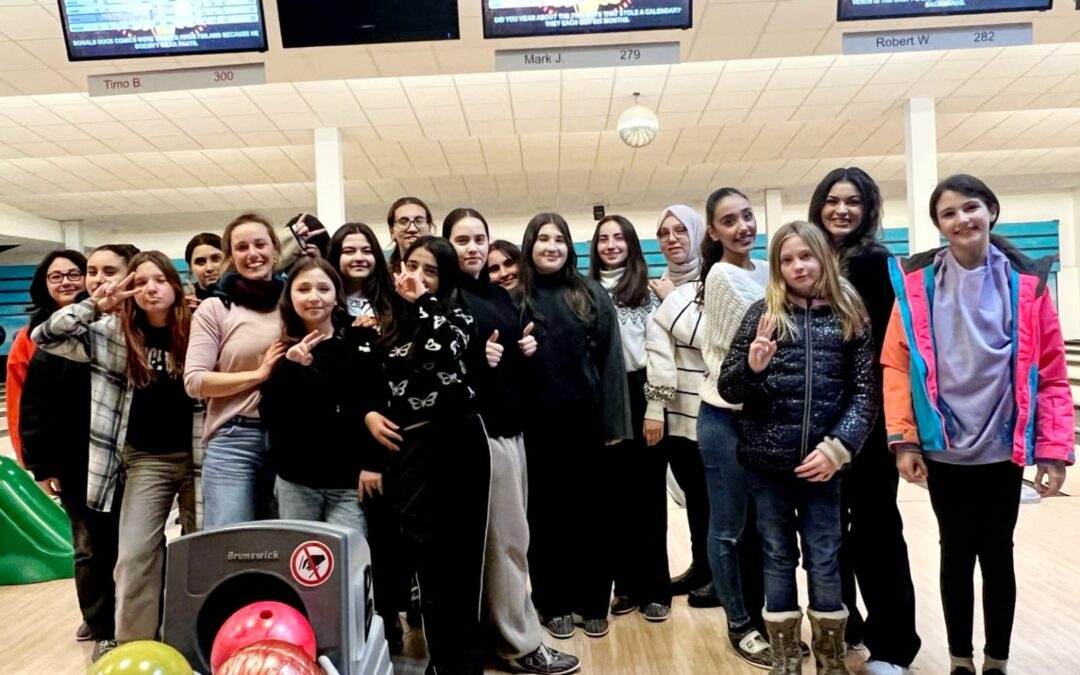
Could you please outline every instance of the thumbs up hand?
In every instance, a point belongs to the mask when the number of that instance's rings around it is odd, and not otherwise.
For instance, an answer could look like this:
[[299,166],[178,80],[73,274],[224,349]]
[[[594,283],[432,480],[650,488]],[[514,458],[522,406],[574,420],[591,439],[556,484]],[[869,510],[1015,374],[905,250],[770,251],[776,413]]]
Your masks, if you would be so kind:
[[534,355],[537,349],[538,345],[536,338],[532,334],[535,326],[533,322],[530,322],[525,328],[523,332],[522,337],[518,342],[519,347],[524,355],[527,357]]
[[503,355],[504,349],[503,345],[498,343],[499,331],[495,330],[485,345],[485,351],[488,364],[491,368],[497,367],[500,362]]

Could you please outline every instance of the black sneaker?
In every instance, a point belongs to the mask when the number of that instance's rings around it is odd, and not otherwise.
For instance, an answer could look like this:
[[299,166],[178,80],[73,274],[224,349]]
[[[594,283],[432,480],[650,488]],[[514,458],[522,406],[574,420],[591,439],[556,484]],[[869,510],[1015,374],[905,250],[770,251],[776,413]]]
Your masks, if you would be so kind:
[[658,603],[650,603],[641,608],[641,612],[646,620],[653,622],[662,622],[667,620],[670,616],[670,606]]
[[580,663],[578,657],[560,652],[545,645],[541,644],[536,650],[522,657],[506,660],[508,667],[519,672],[532,673],[539,675],[566,675],[577,672],[580,668]]
[[706,585],[692,591],[688,595],[688,606],[695,608],[714,608],[722,606],[719,598],[712,581]]
[[729,644],[737,656],[752,666],[769,670],[772,666],[772,655],[770,646],[757,629],[751,627],[744,631],[740,632],[729,629],[728,634]]
[[576,631],[572,615],[563,615],[547,619],[541,618],[541,622],[545,630],[553,637],[557,639],[568,639],[572,637]]
[[75,639],[81,642],[85,641],[89,641],[92,637],[89,626],[83,621],[78,628],[75,635]]
[[105,655],[115,649],[118,645],[115,640],[100,640],[96,642],[91,654],[91,661],[96,662]]
[[618,616],[628,614],[639,608],[637,604],[632,601],[628,596],[616,596],[611,603],[611,614]]
[[588,637],[599,638],[606,636],[609,631],[609,623],[607,617],[597,618],[584,618],[579,615],[575,614],[573,618],[574,623],[583,627],[583,631]]
[[711,581],[711,574],[707,571],[703,572],[697,569],[693,564],[683,573],[671,579],[672,595],[685,595],[694,590],[700,588]]

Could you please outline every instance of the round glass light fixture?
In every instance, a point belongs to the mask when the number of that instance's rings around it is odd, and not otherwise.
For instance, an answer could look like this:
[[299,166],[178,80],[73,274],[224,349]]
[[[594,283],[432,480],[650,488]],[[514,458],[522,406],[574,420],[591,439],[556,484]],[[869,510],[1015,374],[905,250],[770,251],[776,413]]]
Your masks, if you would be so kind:
[[620,116],[617,123],[617,130],[622,141],[631,147],[638,148],[646,146],[654,140],[659,130],[659,121],[654,111],[645,106],[637,104],[637,98],[641,94],[634,92],[635,105],[625,110]]

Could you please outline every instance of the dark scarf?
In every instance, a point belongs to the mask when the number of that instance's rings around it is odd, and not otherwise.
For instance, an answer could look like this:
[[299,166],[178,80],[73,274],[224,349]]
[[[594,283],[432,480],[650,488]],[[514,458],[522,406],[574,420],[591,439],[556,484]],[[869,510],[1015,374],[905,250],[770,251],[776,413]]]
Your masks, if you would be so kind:
[[285,282],[285,275],[275,275],[267,280],[254,281],[246,278],[236,272],[227,272],[222,276],[217,285],[211,288],[212,297],[219,297],[227,308],[232,303],[258,312],[265,313],[276,309],[284,288]]

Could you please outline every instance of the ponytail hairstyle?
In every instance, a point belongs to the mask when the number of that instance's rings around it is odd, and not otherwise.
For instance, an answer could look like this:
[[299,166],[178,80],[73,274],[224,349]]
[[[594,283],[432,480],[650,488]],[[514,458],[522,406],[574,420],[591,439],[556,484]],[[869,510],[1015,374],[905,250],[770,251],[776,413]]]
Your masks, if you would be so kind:
[[828,301],[841,322],[844,341],[850,341],[862,330],[868,326],[868,316],[861,297],[851,284],[841,275],[838,262],[824,230],[805,221],[792,221],[779,228],[769,251],[769,282],[765,290],[766,317],[774,321],[781,340],[798,337],[798,329],[789,310],[788,289],[781,270],[781,249],[787,239],[797,236],[803,239],[820,265],[821,273],[812,290],[813,298]]
[[349,326],[351,322],[347,309],[341,278],[332,264],[320,258],[304,255],[299,257],[288,273],[283,292],[278,304],[282,322],[282,336],[287,344],[292,345],[303,339],[309,332],[297,312],[291,298],[291,289],[299,275],[313,269],[320,269],[330,278],[335,290],[335,306],[331,313],[331,317],[335,330]]
[[519,286],[522,291],[522,313],[528,312],[542,321],[543,317],[534,309],[533,300],[535,294],[537,273],[533,259],[533,252],[540,230],[544,225],[551,224],[558,228],[565,241],[567,249],[567,257],[563,267],[554,275],[566,288],[565,299],[568,309],[588,328],[593,328],[596,312],[594,301],[584,278],[577,269],[577,258],[568,224],[561,215],[553,213],[540,213],[533,217],[526,226],[522,246],[522,260],[519,266]]
[[842,182],[851,183],[859,193],[861,199],[863,214],[862,221],[841,241],[829,246],[836,251],[842,270],[846,268],[847,261],[861,253],[875,243],[881,226],[882,210],[882,199],[878,185],[865,171],[857,167],[842,167],[830,171],[817,186],[812,194],[808,216],[809,222],[820,228],[826,235],[827,240],[832,241],[832,237],[822,219],[821,213],[828,199],[829,192],[835,184]]
[[699,279],[700,283],[697,295],[695,299],[697,303],[703,305],[706,286],[705,282],[712,267],[722,259],[724,251],[723,244],[719,241],[713,239],[709,232],[711,228],[717,207],[724,199],[734,196],[740,197],[748,202],[749,198],[739,189],[732,187],[722,187],[711,193],[707,199],[706,206],[706,232],[701,244],[700,255],[701,263]]
[[[129,262],[129,273],[133,273],[144,263],[153,264],[163,273],[174,294],[174,301],[167,319],[170,335],[167,358],[167,371],[172,378],[180,378],[183,374],[192,313],[186,303],[183,286],[178,272],[167,256],[159,251],[138,252]],[[137,388],[147,387],[154,380],[154,373],[149,363],[145,332],[149,325],[145,312],[133,298],[125,300],[119,313],[122,331],[127,348],[127,375]]]
[[619,227],[627,249],[627,257],[623,274],[611,292],[615,304],[633,308],[646,306],[650,300],[648,281],[648,266],[643,253],[639,238],[631,222],[621,215],[608,215],[597,223],[590,245],[590,267],[587,277],[599,283],[604,266],[598,251],[599,245],[600,230],[603,225],[614,221]]
[[[396,294],[388,265],[376,235],[369,225],[359,222],[345,223],[336,230],[331,240],[327,259],[333,268],[340,276],[346,295],[359,290],[370,304],[374,311],[382,329],[385,329],[393,314],[393,298]],[[365,237],[372,250],[374,261],[371,272],[366,278],[354,281],[340,272],[340,263],[345,237],[358,233]],[[349,287],[354,283],[359,282],[359,287]]]

